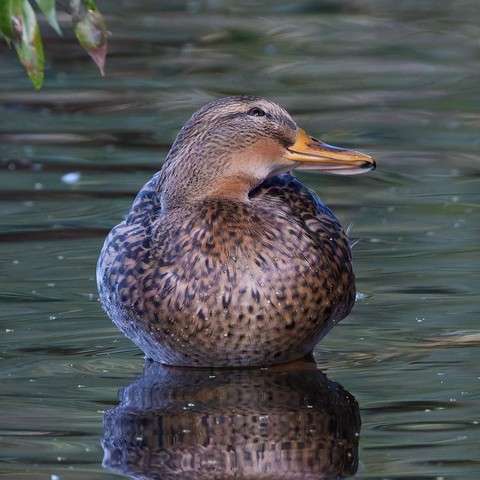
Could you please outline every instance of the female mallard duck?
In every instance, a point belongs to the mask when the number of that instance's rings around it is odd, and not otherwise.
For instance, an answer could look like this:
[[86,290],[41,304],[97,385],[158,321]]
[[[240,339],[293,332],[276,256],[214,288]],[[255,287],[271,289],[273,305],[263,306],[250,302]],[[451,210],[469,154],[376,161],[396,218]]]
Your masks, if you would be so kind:
[[101,302],[117,327],[152,359],[170,365],[199,366],[247,366],[276,364],[294,360],[309,354],[320,339],[351,310],[355,295],[354,276],[352,272],[350,243],[338,220],[316,195],[287,172],[292,169],[309,169],[341,174],[357,174],[376,168],[374,160],[368,155],[328,145],[309,136],[297,126],[288,113],[273,102],[258,97],[240,96],[215,100],[197,111],[180,131],[162,168],[139,192],[126,219],[112,230],[105,241],[97,266],[97,279]]

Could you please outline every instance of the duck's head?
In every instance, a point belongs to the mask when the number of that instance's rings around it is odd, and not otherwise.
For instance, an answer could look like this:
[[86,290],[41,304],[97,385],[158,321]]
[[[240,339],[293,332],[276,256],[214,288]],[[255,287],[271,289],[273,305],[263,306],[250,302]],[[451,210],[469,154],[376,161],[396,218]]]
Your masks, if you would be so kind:
[[209,196],[228,197],[247,200],[249,191],[268,178],[293,169],[314,170],[337,174],[354,174],[366,172],[375,168],[375,161],[368,155],[354,151],[329,145],[311,137],[295,123],[287,111],[273,102],[262,98],[249,96],[224,97],[206,105],[193,114],[181,130],[170,151],[163,170],[164,186],[162,202],[166,204],[176,204]]

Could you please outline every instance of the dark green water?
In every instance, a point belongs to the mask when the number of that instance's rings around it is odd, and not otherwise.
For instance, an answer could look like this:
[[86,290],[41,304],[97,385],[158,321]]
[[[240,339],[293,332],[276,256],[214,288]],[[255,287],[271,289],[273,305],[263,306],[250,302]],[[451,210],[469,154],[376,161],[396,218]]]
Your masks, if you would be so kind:
[[389,1],[273,2],[177,2],[110,2],[98,1],[111,32],[106,78],[102,78],[68,33],[60,40],[44,26],[48,62],[44,90],[34,92],[13,53],[0,43],[0,479],[79,480],[121,478],[102,467],[103,412],[118,405],[118,390],[133,383],[142,372],[143,355],[113,327],[98,304],[94,276],[95,262],[107,231],[123,217],[139,188],[158,169],[178,129],[193,111],[214,97],[243,93],[270,97],[287,108],[304,130],[330,143],[358,149],[376,156],[378,170],[362,177],[299,176],[331,206],[344,225],[353,224],[351,236],[360,240],[353,251],[360,297],[353,311],[317,348],[314,355],[322,371],[357,400],[362,423],[359,445],[358,479],[477,479],[480,473],[480,341],[478,292],[479,282],[480,12],[476,0],[404,2]]

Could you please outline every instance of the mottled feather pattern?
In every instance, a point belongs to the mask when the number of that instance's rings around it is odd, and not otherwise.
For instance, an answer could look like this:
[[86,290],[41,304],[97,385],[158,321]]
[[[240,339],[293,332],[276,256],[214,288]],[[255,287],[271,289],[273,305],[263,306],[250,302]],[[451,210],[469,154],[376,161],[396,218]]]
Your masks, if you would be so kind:
[[354,302],[355,288],[349,240],[333,213],[289,171],[298,167],[355,174],[375,168],[375,161],[367,155],[324,144],[297,127],[289,113],[273,102],[257,97],[240,96],[216,100],[199,109],[182,127],[161,169],[139,192],[126,219],[112,230],[106,240],[97,265],[97,283],[103,307],[121,331],[154,360],[170,365],[214,367],[268,365],[293,361],[311,353],[315,345],[334,325],[348,314]]
[[127,336],[139,338],[148,356],[161,362],[183,365],[231,365],[279,363],[308,354],[323,335],[350,311],[355,295],[349,242],[338,222],[329,209],[316,196],[288,173],[269,179],[252,191],[250,205],[239,202],[209,199],[199,204],[194,211],[173,210],[156,225],[154,221],[161,211],[156,193],[158,174],[140,192],[125,222],[114,229],[106,242],[109,246],[100,260],[105,272],[100,293],[113,320]]

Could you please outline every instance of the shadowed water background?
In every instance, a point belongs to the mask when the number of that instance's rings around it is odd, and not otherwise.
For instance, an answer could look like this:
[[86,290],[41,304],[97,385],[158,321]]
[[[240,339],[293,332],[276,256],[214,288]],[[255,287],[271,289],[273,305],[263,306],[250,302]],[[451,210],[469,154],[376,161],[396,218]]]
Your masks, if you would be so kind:
[[106,233],[127,211],[138,189],[157,171],[178,129],[198,107],[218,96],[244,93],[270,97],[285,107],[305,130],[326,142],[367,152],[377,159],[378,170],[357,178],[299,174],[302,181],[318,192],[356,239],[354,258],[359,298],[352,313],[317,346],[314,356],[323,372],[357,399],[362,421],[357,478],[477,479],[480,471],[480,344],[478,291],[479,283],[480,11],[475,0],[406,2],[383,1],[295,2],[166,2],[99,2],[111,34],[105,79],[101,77],[71,35],[67,17],[62,25],[66,37],[60,38],[42,24],[47,54],[46,81],[42,92],[34,92],[13,51],[0,43],[0,479],[98,479],[121,478],[102,467],[103,412],[118,405],[118,390],[133,383],[142,372],[142,354],[115,329],[98,304],[94,277],[96,260]]

